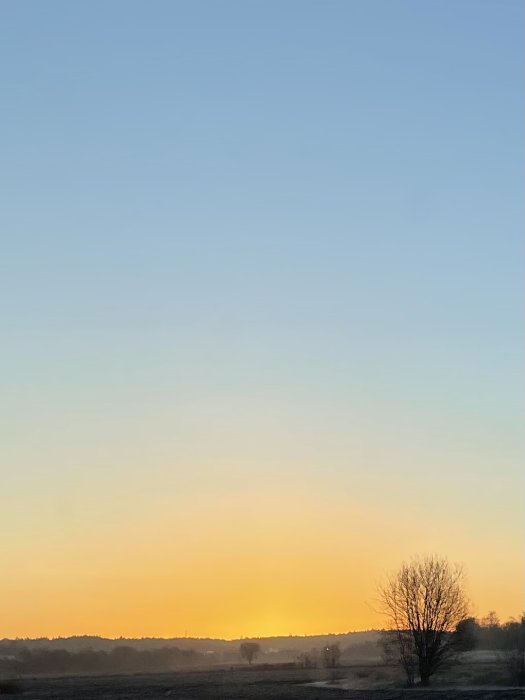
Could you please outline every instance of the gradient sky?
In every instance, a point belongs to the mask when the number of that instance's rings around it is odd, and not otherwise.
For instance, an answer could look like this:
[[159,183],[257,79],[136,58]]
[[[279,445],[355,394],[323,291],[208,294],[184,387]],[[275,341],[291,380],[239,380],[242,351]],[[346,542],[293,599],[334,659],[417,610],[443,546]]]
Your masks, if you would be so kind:
[[0,170],[2,375],[0,416],[2,465],[0,636],[80,634],[237,636],[346,631],[382,624],[374,609],[375,585],[384,574],[415,553],[440,553],[465,564],[475,615],[494,609],[504,618],[524,609],[524,515],[522,360],[523,4],[520,0],[264,0],[252,1],[19,0],[0,4],[1,144]]

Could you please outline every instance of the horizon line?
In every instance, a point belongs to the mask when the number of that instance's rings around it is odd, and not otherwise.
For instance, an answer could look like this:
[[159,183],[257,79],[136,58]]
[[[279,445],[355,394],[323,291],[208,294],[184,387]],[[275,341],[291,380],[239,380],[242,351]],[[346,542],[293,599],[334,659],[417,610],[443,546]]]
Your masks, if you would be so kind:
[[46,639],[50,641],[89,638],[96,638],[109,641],[128,640],[162,640],[166,641],[177,640],[212,641],[219,641],[230,642],[254,639],[262,640],[266,639],[291,638],[323,637],[328,636],[343,636],[351,634],[357,634],[369,632],[378,632],[385,628],[366,628],[364,629],[358,629],[341,632],[332,632],[297,634],[254,635],[234,637],[190,636],[183,636],[179,635],[167,637],[163,636],[120,636],[116,637],[97,634],[90,634],[86,633],[80,634],[49,636],[44,635],[40,636],[30,636],[2,637],[0,641],[36,641]]

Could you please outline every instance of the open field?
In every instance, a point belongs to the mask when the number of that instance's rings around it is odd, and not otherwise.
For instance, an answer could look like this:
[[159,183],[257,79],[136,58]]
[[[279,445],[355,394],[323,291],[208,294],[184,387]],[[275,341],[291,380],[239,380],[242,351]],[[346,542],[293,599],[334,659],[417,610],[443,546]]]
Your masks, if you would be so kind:
[[[379,668],[360,666],[329,671],[322,669],[303,670],[299,669],[251,668],[234,668],[200,671],[188,671],[166,674],[126,676],[26,679],[18,681],[18,696],[27,700],[68,700],[74,698],[85,700],[150,700],[168,698],[179,700],[357,700],[419,700],[428,697],[444,700],[459,698],[463,700],[523,700],[525,693],[524,689],[499,687],[466,685],[454,687],[446,685],[445,679],[440,679],[435,688],[408,690],[392,686],[393,680]],[[353,687],[328,687],[321,685],[322,680],[334,686],[343,679],[349,679],[342,683]]]

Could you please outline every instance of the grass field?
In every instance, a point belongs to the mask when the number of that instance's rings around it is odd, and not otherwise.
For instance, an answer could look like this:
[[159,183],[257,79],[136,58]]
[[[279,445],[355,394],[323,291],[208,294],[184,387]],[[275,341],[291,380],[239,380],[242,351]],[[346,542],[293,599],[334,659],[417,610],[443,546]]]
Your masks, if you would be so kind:
[[[447,684],[446,679],[437,679],[435,688],[410,690],[392,686],[395,681],[385,670],[375,667],[358,666],[330,671],[322,669],[309,670],[264,668],[257,667],[178,672],[169,674],[125,676],[27,679],[17,681],[15,686],[4,685],[5,690],[18,692],[17,697],[29,700],[63,700],[77,698],[84,700],[149,700],[167,698],[179,700],[400,700],[407,698],[418,700],[428,697],[443,700],[458,698],[465,700],[524,700],[525,689],[467,685],[468,679],[465,673],[464,685],[453,687]],[[343,682],[352,688],[328,687],[310,684],[325,681],[337,687],[338,679],[349,679]],[[491,679],[485,675],[486,682]]]

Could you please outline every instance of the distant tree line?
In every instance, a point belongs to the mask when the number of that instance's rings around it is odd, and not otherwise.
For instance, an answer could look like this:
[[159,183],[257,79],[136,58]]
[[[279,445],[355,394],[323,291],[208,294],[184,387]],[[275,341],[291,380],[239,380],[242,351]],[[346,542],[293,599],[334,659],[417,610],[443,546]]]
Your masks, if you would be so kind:
[[472,643],[472,647],[484,650],[503,651],[508,651],[514,649],[525,649],[525,612],[520,620],[512,619],[502,623],[495,612],[491,611],[488,615],[480,619],[468,618],[463,624],[463,634],[466,634]]
[[163,672],[183,667],[190,667],[202,662],[203,656],[192,650],[182,650],[175,647],[165,647],[148,650],[138,650],[129,646],[119,646],[108,652],[99,650],[86,650],[71,652],[64,649],[28,649],[17,645],[11,654],[7,644],[3,644],[0,657],[0,674],[11,676],[34,674],[105,674]]

